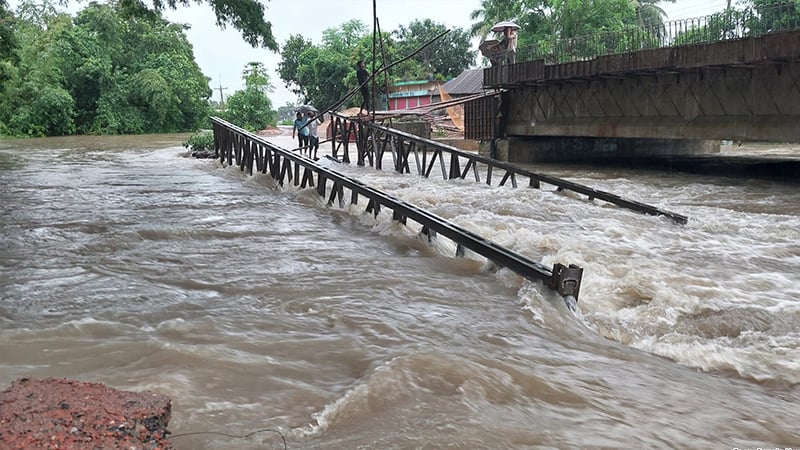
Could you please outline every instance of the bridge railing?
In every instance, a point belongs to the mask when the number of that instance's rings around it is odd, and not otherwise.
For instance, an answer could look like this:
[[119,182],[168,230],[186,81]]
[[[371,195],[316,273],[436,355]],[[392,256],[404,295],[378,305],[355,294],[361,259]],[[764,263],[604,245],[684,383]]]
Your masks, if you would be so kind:
[[599,56],[631,52],[649,49],[695,44],[711,43],[757,36],[783,31],[800,29],[800,12],[795,1],[742,9],[731,8],[708,16],[669,21],[652,26],[646,25],[566,39],[560,39],[536,45],[517,48],[516,63],[541,60],[548,64],[558,64],[592,59]]
[[314,188],[318,195],[327,201],[328,207],[336,204],[343,209],[348,201],[352,205],[357,205],[360,198],[366,199],[366,211],[377,216],[383,209],[392,211],[393,220],[406,225],[409,218],[421,226],[420,235],[430,241],[440,235],[456,243],[456,256],[463,256],[466,248],[502,267],[508,268],[523,277],[533,281],[542,281],[544,285],[560,294],[569,308],[574,310],[579,296],[583,269],[573,264],[567,266],[556,262],[551,269],[527,257],[504,247],[433,214],[318,164],[310,159],[271,143],[265,139],[217,117],[211,117],[216,157],[225,166],[237,166],[243,172],[253,175],[254,171],[269,175],[282,187],[290,183],[301,188]]
[[508,163],[461,150],[457,148],[395,129],[391,129],[359,118],[354,119],[334,113],[332,148],[333,158],[340,162],[352,163],[351,142],[355,146],[355,163],[360,166],[368,165],[379,170],[383,169],[384,155],[392,154],[392,170],[402,173],[414,173],[427,178],[440,172],[444,180],[474,178],[475,182],[484,182],[489,185],[518,187],[518,183],[527,183],[528,187],[540,189],[543,183],[554,186],[558,192],[570,191],[587,196],[590,201],[597,199],[644,214],[667,217],[679,224],[687,224],[688,217],[639,202],[623,198],[617,195],[556,177],[523,169]]

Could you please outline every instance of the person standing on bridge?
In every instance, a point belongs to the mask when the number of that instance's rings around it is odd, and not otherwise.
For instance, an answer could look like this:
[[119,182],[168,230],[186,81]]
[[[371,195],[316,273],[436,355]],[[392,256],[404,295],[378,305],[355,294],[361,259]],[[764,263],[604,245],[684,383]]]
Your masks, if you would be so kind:
[[292,138],[294,138],[296,132],[298,138],[299,148],[302,154],[303,149],[308,145],[308,137],[309,131],[307,125],[306,127],[307,119],[299,110],[296,114],[296,118],[294,122],[294,125],[292,134]]
[[359,84],[362,101],[359,113],[360,114],[362,110],[366,110],[369,114],[369,88],[368,84],[369,74],[365,68],[365,64],[363,60],[359,60],[357,63],[356,68],[357,79]]
[[307,111],[307,125],[306,127],[309,131],[308,141],[309,151],[309,157],[313,158],[314,160],[318,160],[317,153],[319,146],[318,127],[318,123],[322,123],[323,121],[322,115],[315,117],[315,113],[312,111]]
[[506,64],[515,64],[515,56],[517,45],[517,33],[516,28],[509,26],[504,28],[504,44],[506,51]]

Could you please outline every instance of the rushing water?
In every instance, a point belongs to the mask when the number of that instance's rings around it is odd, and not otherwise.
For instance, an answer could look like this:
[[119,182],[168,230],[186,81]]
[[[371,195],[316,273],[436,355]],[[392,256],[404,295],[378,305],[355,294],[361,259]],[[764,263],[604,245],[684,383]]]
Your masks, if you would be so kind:
[[[554,293],[473,256],[456,260],[447,241],[428,247],[413,230],[364,212],[364,206],[331,209],[310,189],[278,189],[267,175],[251,177],[213,161],[187,158],[177,136],[0,141],[0,382],[3,386],[20,377],[64,377],[103,382],[120,389],[157,391],[173,399],[172,433],[213,432],[241,435],[264,428],[280,431],[290,449],[503,449],[545,447],[738,448],[800,446],[800,286],[800,193],[795,185],[764,181],[609,169],[579,170],[555,166],[536,169],[689,216],[687,226],[553,190],[499,188],[463,181],[445,181],[322,162],[545,264],[572,263],[585,268],[578,313],[572,314]],[[173,438],[178,449],[229,449],[284,448],[279,434],[265,430],[243,439],[204,433]],[[289,149],[293,141],[283,135],[274,141]]]

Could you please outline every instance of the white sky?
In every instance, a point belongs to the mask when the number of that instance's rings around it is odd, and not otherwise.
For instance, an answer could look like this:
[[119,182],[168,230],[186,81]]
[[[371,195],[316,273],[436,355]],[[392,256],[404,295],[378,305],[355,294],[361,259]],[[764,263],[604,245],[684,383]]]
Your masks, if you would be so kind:
[[[210,85],[215,91],[212,99],[219,100],[220,94],[218,87],[229,88],[223,92],[226,97],[239,89],[243,89],[242,70],[249,61],[261,61],[269,71],[275,90],[270,96],[274,108],[295,102],[295,96],[287,90],[277,74],[277,66],[282,56],[265,49],[254,49],[242,41],[240,32],[229,27],[223,31],[215,27],[213,13],[208,6],[198,5],[168,13],[167,18],[174,22],[189,22],[193,27],[185,32],[194,47],[195,57],[204,74],[211,78]],[[336,27],[352,19],[360,19],[371,33],[373,18],[373,0],[270,0],[266,5],[266,17],[272,24],[272,31],[278,43],[281,47],[292,34],[300,34],[316,44],[320,42],[323,30]],[[480,7],[480,0],[376,0],[376,9],[381,31],[387,32],[397,29],[399,25],[407,25],[414,20],[429,18],[450,27],[459,27],[466,30],[471,24],[469,17],[470,12]]]
[[[238,30],[229,27],[223,31],[215,25],[212,9],[206,4],[179,8],[165,14],[169,21],[191,24],[191,28],[185,32],[193,46],[195,58],[204,74],[210,78],[209,86],[214,90],[213,99],[219,100],[219,87],[228,88],[223,91],[226,98],[235,91],[243,88],[242,71],[249,61],[261,61],[269,71],[275,90],[270,96],[275,108],[297,101],[295,96],[288,91],[276,72],[281,56],[266,49],[254,49],[243,41]],[[373,0],[260,0],[266,4],[266,17],[272,24],[272,30],[278,44],[282,46],[291,34],[298,34],[319,44],[323,30],[338,26],[351,19],[359,19],[372,30]],[[469,14],[480,7],[480,0],[376,0],[377,14],[382,32],[392,31],[400,25],[408,25],[412,20],[429,18],[450,27],[469,28],[471,24]],[[678,0],[674,3],[663,2],[660,6],[667,12],[669,20],[706,15],[726,8],[727,0]],[[72,0],[68,9],[73,13],[86,6],[78,0]],[[15,9],[19,0],[9,0],[10,6]],[[477,50],[478,40],[473,40],[473,46]]]

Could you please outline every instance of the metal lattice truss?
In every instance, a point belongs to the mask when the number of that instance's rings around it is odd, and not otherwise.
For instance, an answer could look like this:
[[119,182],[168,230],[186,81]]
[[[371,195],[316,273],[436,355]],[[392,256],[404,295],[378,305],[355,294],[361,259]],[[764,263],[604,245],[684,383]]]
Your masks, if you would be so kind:
[[402,173],[413,173],[427,178],[436,173],[441,173],[444,180],[473,178],[478,183],[484,182],[489,185],[518,187],[518,183],[527,181],[527,187],[541,189],[543,184],[551,185],[558,191],[570,191],[585,195],[591,200],[597,199],[646,214],[666,216],[678,223],[684,224],[688,221],[685,216],[660,209],[650,205],[626,199],[614,194],[548,175],[525,170],[512,165],[394,129],[389,128],[370,122],[334,115],[332,156],[338,161],[351,164],[350,150],[354,143],[357,164],[361,166],[367,165],[383,171],[384,155],[392,155],[392,170]]
[[544,285],[560,294],[570,309],[575,309],[580,290],[583,269],[575,265],[565,265],[557,263],[550,269],[531,259],[497,244],[431,213],[320,165],[311,160],[289,150],[283,149],[256,135],[218,118],[212,118],[216,156],[224,166],[234,166],[251,175],[258,173],[268,174],[280,186],[293,185],[302,188],[312,187],[323,198],[327,198],[328,207],[336,205],[344,209],[348,200],[351,205],[358,205],[360,198],[366,198],[366,212],[378,216],[383,209],[392,210],[392,219],[407,226],[409,218],[421,226],[420,235],[430,241],[442,235],[456,244],[456,256],[464,256],[466,250],[470,250],[500,266],[505,267],[532,281],[542,281]]

